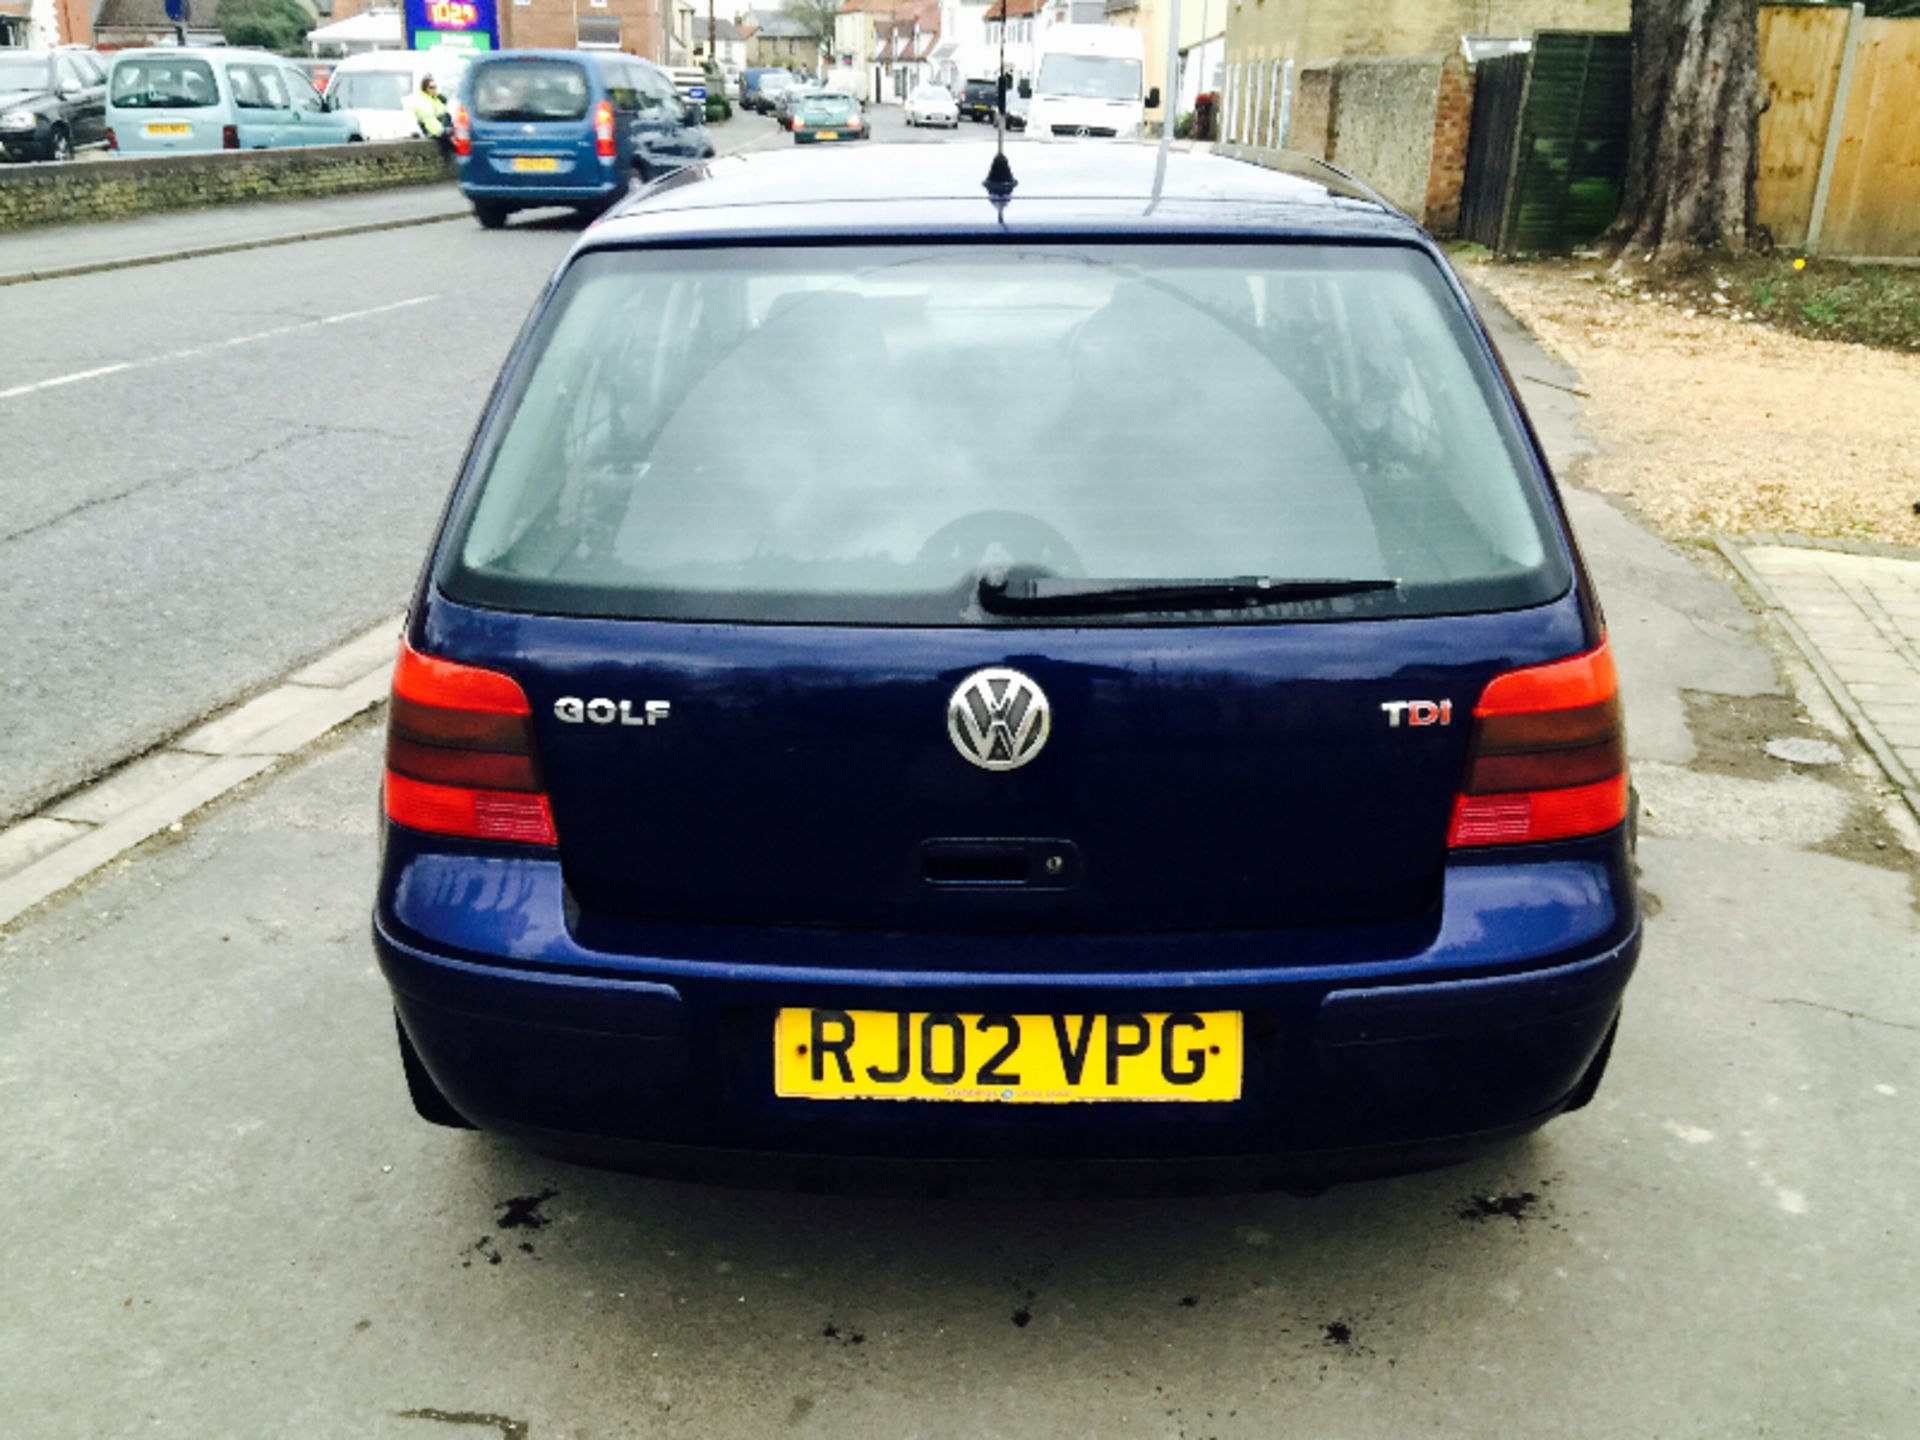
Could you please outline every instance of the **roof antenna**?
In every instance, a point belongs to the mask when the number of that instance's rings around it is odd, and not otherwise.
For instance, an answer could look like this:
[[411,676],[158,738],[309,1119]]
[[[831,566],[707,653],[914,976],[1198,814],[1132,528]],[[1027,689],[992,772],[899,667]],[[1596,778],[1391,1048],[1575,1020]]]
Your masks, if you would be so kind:
[[1166,63],[1167,93],[1163,99],[1160,143],[1158,147],[1149,213],[1157,205],[1162,197],[1168,157],[1176,126],[1181,68],[1178,42],[1180,33],[1180,0],[1171,0],[1167,59]]
[[1008,87],[1005,60],[1006,33],[1012,0],[999,0],[1002,13],[999,40],[999,57],[996,81],[996,152],[983,185],[1003,220],[1005,208],[1017,184],[1009,163],[1004,154],[1005,114]]

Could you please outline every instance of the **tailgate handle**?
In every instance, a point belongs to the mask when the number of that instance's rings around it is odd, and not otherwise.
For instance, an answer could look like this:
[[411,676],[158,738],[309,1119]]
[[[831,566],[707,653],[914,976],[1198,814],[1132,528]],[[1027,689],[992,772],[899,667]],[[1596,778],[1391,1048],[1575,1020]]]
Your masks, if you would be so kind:
[[928,884],[946,887],[972,887],[1062,889],[1075,884],[1079,870],[1078,850],[1071,842],[1054,839],[953,839],[930,839],[921,844],[921,873]]

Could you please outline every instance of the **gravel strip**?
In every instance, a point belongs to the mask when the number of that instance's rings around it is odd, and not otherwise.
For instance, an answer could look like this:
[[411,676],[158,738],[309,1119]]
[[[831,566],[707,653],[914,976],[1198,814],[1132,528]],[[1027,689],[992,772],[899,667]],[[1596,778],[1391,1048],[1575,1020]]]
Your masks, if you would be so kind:
[[1578,478],[1595,489],[1626,498],[1666,534],[1680,539],[1771,530],[1920,547],[1920,357],[1802,337],[1716,314],[1695,313],[1643,296],[1622,280],[1515,265],[1472,263],[1462,269],[1496,295],[1543,343],[1580,374],[1592,397],[1586,412],[1598,449]]

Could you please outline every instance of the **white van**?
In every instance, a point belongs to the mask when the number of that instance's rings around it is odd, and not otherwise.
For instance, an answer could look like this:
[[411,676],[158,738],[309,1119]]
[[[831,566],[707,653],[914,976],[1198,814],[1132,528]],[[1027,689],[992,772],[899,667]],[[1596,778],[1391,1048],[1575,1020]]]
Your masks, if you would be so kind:
[[1030,137],[1140,139],[1145,108],[1159,105],[1159,90],[1145,91],[1144,39],[1140,31],[1117,26],[1065,24],[1048,29],[1043,38],[1025,126]]
[[418,125],[406,106],[407,98],[425,76],[431,74],[449,107],[458,95],[468,59],[455,52],[439,49],[424,51],[381,51],[351,56],[340,61],[329,77],[325,95],[331,108],[351,114],[360,124],[362,134],[369,142],[418,138]]

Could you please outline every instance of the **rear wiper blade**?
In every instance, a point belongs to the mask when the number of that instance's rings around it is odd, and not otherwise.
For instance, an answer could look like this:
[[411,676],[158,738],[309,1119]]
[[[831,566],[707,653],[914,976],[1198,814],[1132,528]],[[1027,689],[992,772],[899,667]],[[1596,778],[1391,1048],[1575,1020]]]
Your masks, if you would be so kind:
[[1229,577],[1212,579],[1076,580],[1029,577],[997,580],[983,575],[976,592],[979,605],[990,614],[1009,616],[1060,616],[1167,611],[1249,609],[1284,603],[1316,600],[1399,589],[1399,581],[1388,578],[1277,579],[1264,577]]

